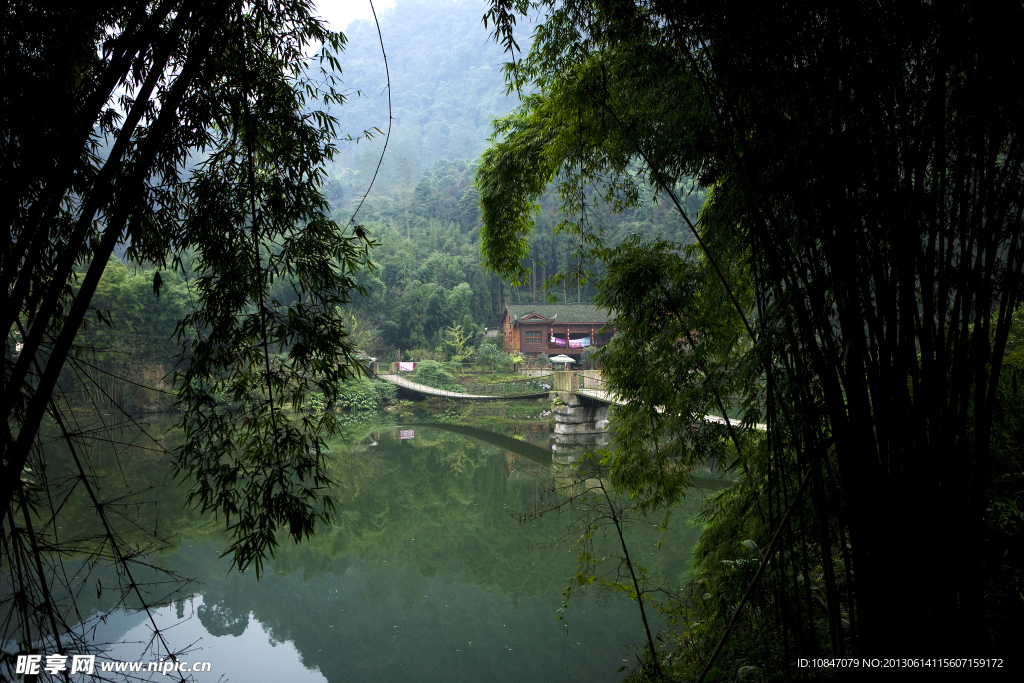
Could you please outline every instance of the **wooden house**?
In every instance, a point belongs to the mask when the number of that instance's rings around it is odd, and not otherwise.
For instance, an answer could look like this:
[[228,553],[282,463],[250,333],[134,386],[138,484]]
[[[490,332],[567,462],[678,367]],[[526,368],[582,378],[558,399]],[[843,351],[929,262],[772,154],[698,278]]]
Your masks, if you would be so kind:
[[613,314],[590,303],[563,303],[559,304],[537,303],[510,303],[505,305],[502,315],[501,324],[504,350],[509,353],[518,352],[525,358],[532,358],[542,354],[550,356],[562,354],[581,360],[584,349],[590,346],[600,347],[606,344],[614,334],[613,330],[600,331],[605,325],[613,320]]

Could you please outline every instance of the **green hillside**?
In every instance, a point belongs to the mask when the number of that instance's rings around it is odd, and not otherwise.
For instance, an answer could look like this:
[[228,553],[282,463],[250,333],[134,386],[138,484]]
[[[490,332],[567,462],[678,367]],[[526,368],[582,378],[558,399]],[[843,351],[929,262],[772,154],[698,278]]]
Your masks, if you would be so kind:
[[[392,80],[394,127],[380,172],[356,219],[378,242],[372,253],[374,268],[357,276],[368,295],[356,298],[348,311],[359,348],[372,356],[393,358],[396,348],[409,358],[443,357],[444,330],[458,324],[470,335],[472,347],[481,344],[485,327],[497,324],[503,302],[543,301],[548,295],[560,300],[590,300],[601,263],[577,258],[578,239],[555,228],[565,218],[554,190],[542,198],[527,264],[536,270],[536,283],[514,288],[482,268],[478,240],[479,218],[478,194],[473,184],[477,158],[486,147],[493,118],[508,113],[518,105],[518,96],[506,97],[501,66],[504,56],[480,21],[486,4],[472,0],[460,0],[442,5],[414,0],[402,0],[380,17]],[[82,338],[103,349],[104,363],[173,367],[177,348],[170,336],[189,299],[187,281],[164,275],[169,294],[156,299],[151,295],[152,266],[109,267],[93,304],[114,326],[93,325]],[[348,27],[348,46],[341,59],[343,83],[350,96],[344,107],[333,110],[346,134],[376,126],[386,131],[387,101],[383,64],[375,25],[359,20]],[[637,206],[613,213],[598,203],[587,212],[586,222],[613,244],[632,233],[688,243],[689,231],[668,205],[656,203],[648,190]],[[364,194],[378,162],[384,137],[339,144],[339,152],[324,188],[335,218],[345,225]],[[541,284],[558,273],[582,268],[591,274],[584,285],[559,283],[545,293]],[[270,299],[287,306],[300,296],[292,283],[278,280],[273,286]],[[689,207],[694,218],[704,196],[693,194]],[[600,194],[592,187],[587,194],[595,198]]]

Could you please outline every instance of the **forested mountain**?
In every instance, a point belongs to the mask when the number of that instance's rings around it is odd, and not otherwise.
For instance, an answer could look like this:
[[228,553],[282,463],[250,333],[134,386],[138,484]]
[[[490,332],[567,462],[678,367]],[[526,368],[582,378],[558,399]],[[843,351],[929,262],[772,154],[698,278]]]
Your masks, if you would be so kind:
[[[347,314],[353,317],[357,347],[372,355],[392,357],[394,349],[402,349],[406,357],[422,358],[438,345],[446,328],[458,323],[479,342],[485,327],[497,324],[503,301],[544,300],[543,281],[561,271],[585,265],[596,276],[602,271],[601,263],[578,261],[573,236],[556,233],[555,227],[563,218],[557,193],[551,190],[541,199],[528,264],[536,269],[536,281],[515,289],[482,268],[479,245],[479,196],[474,184],[476,160],[487,146],[494,118],[506,115],[521,103],[517,95],[506,96],[501,66],[506,57],[480,21],[487,4],[476,0],[459,0],[441,5],[415,0],[402,0],[379,16],[391,77],[393,128],[379,173],[356,218],[378,242],[371,254],[374,267],[356,275],[368,294],[354,299]],[[109,268],[93,307],[109,315],[115,327],[108,333],[95,326],[87,335],[98,348],[132,348],[146,364],[174,365],[167,338],[188,299],[186,280],[164,277],[168,295],[152,301],[146,285],[152,274],[132,275],[121,268]],[[332,106],[343,136],[374,128],[387,131],[388,103],[384,67],[376,25],[360,20],[348,25],[340,75],[348,98],[343,107]],[[368,188],[383,149],[384,136],[375,132],[373,140],[341,141],[324,189],[335,219],[345,225]],[[585,218],[594,231],[604,231],[607,244],[615,244],[631,233],[689,243],[689,230],[668,204],[655,202],[653,192],[642,184],[638,203],[616,214],[597,204]],[[549,292],[560,300],[589,300],[594,292],[594,276],[582,287],[558,285]],[[299,297],[289,281],[277,280],[271,298],[289,306]],[[140,312],[161,323],[149,326],[141,339],[137,318]],[[688,210],[695,217],[704,195],[689,195]],[[592,201],[600,195],[596,188],[588,189]]]
[[[380,12],[380,26],[391,79],[392,136],[380,179],[386,186],[404,182],[411,188],[420,174],[442,159],[474,159],[482,152],[491,133],[490,118],[506,114],[519,102],[514,98],[506,98],[502,65],[506,60],[501,47],[490,40],[481,20],[488,4],[479,0],[460,0],[440,3],[421,0],[399,0],[394,8]],[[342,60],[340,77],[349,96],[344,106],[331,110],[340,119],[342,132],[353,135],[374,127],[386,132],[388,121],[387,81],[377,28],[372,22],[361,20],[350,23],[345,32],[348,41]],[[383,144],[383,135],[374,140],[342,147],[338,166],[372,175]],[[356,193],[366,189],[356,184]]]
[[[402,0],[381,15],[380,24],[391,77],[393,129],[379,174],[357,218],[381,242],[372,254],[377,270],[362,277],[371,294],[352,306],[362,325],[364,346],[378,354],[394,349],[428,349],[437,343],[441,330],[454,323],[478,331],[497,322],[503,300],[543,300],[542,281],[558,272],[580,266],[571,236],[554,234],[553,229],[562,219],[559,197],[551,191],[542,199],[528,265],[536,268],[537,285],[514,290],[483,271],[478,244],[479,212],[477,191],[473,186],[476,158],[483,152],[492,133],[492,119],[509,113],[520,104],[518,94],[507,95],[501,66],[507,58],[480,21],[487,6],[483,1],[463,0],[442,4]],[[349,25],[341,77],[350,96],[345,105],[334,110],[346,135],[376,128],[386,132],[388,112],[387,83],[376,25],[358,20]],[[325,191],[339,221],[347,221],[371,182],[385,139],[374,131],[375,139],[343,144]],[[615,215],[600,206],[585,217],[594,230],[605,230],[610,244],[633,232],[688,243],[688,228],[667,206],[654,204],[653,192],[642,192],[639,204]],[[561,298],[588,300],[593,292],[593,278],[588,285],[559,287],[551,293]],[[704,196],[694,194],[688,207],[695,216]],[[589,263],[589,269],[599,274],[601,264]]]
[[[554,229],[561,220],[557,195],[550,191],[542,199],[527,265],[536,269],[536,288],[529,283],[515,289],[484,270],[480,260],[478,191],[472,186],[475,164],[466,160],[441,160],[419,178],[412,192],[403,192],[398,185],[376,187],[361,209],[360,219],[379,243],[372,253],[377,272],[363,274],[362,282],[371,293],[352,304],[363,325],[374,329],[376,343],[365,342],[381,353],[388,349],[431,348],[438,342],[440,331],[454,323],[478,331],[497,322],[503,301],[543,301],[547,294],[541,289],[544,278],[579,265],[574,253],[574,241],[571,235],[557,233]],[[666,204],[654,204],[649,202],[616,215],[606,210],[587,216],[597,230],[604,230],[610,245],[633,233],[683,242],[690,241],[686,226]],[[582,287],[559,286],[549,292],[559,300],[590,300],[593,291],[594,277]],[[602,264],[592,261],[585,264],[596,277],[602,272]],[[694,215],[703,196],[695,194],[690,198]]]

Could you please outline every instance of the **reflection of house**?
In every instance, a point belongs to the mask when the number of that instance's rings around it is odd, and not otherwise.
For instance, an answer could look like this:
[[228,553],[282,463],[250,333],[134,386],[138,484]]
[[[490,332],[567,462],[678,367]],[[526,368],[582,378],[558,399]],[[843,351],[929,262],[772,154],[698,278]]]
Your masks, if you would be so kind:
[[519,351],[524,357],[533,357],[539,354],[554,355],[565,354],[580,361],[584,349],[589,346],[602,347],[612,338],[614,331],[599,332],[603,326],[613,320],[613,315],[593,304],[587,303],[539,304],[511,304],[505,306],[502,316],[501,325],[505,352]]

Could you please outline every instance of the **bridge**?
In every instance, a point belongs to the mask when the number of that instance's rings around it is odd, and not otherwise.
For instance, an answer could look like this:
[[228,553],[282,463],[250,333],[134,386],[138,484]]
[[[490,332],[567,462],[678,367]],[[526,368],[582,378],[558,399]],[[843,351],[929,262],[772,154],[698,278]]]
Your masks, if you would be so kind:
[[[560,426],[556,426],[556,432],[561,428],[567,433],[584,433],[603,432],[607,421],[607,407],[611,405],[625,405],[627,401],[613,392],[608,391],[598,371],[577,372],[573,371],[556,371],[551,374],[500,383],[467,385],[459,392],[436,388],[413,381],[394,373],[375,373],[376,377],[400,387],[427,396],[439,397],[459,401],[494,401],[499,400],[559,397],[565,405],[555,409],[555,417]],[[704,421],[722,424],[729,424],[724,417],[709,414],[704,416]],[[765,432],[766,424],[755,424],[753,428]],[[741,420],[733,419],[730,423],[737,426]],[[664,408],[658,408],[658,412],[663,412]]]
[[[613,405],[624,405],[628,402],[620,396],[608,390],[599,372],[578,372],[566,371],[554,373],[554,390],[567,406],[580,406],[589,405],[595,407]],[[702,418],[706,422],[728,425],[740,425],[741,419],[726,420],[724,417],[708,414]],[[766,431],[767,425],[760,423],[752,425],[755,430]],[[655,408],[660,413],[664,412],[664,407]],[[601,414],[597,412],[597,420],[601,421]]]
[[466,385],[463,391],[457,392],[433,387],[413,381],[395,374],[377,372],[376,377],[402,388],[428,396],[445,398],[450,400],[475,401],[490,401],[514,399],[547,398],[552,387],[550,375],[498,383]]

